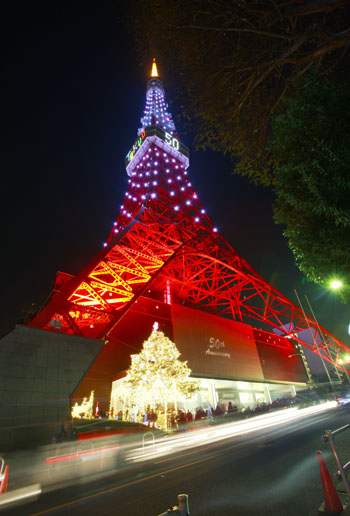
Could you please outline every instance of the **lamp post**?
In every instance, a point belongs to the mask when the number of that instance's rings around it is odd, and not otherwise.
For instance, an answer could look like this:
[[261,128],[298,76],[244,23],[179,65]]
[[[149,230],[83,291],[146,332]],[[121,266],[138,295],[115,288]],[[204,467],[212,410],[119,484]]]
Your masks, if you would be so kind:
[[[339,279],[335,278],[330,281],[329,285],[332,290],[336,291],[341,289],[344,287],[344,283]],[[349,384],[350,384],[350,377],[348,372],[345,366],[343,368],[344,371]],[[345,364],[349,362],[350,362],[350,355],[345,355]],[[344,363],[344,361],[342,360],[338,360],[339,365]],[[350,325],[349,323],[348,332],[350,336]]]
[[[322,331],[319,325],[316,317],[313,310],[310,302],[307,296],[305,295],[306,300],[308,304],[312,314],[316,322],[319,332],[324,343],[326,343],[326,341]],[[329,352],[328,353],[328,354],[332,362],[332,364],[335,370],[339,380],[340,380],[340,376],[337,365],[335,363],[333,358]],[[327,372],[328,370],[325,365],[324,361],[320,352],[318,348],[317,339],[315,339],[315,341],[321,360]],[[350,384],[350,378],[348,372],[345,368],[343,368],[347,379]],[[328,377],[330,380],[330,376],[328,372]],[[333,384],[331,380],[330,381],[333,388]],[[341,285],[343,284],[340,281]]]
[[348,371],[345,365],[350,363],[350,355],[346,354],[348,355],[345,355],[344,359],[339,359],[337,362],[342,366],[345,373],[347,379],[350,384],[350,379]]
[[[328,377],[329,382],[332,387],[333,391],[334,389],[333,383],[321,352],[320,352],[316,336],[314,336],[314,343],[316,347],[318,354],[320,357],[323,366]],[[297,291],[294,289],[295,294],[297,298],[305,319],[307,323],[310,334],[311,335],[312,335],[312,331],[309,322],[308,317],[307,317]],[[320,333],[323,338],[323,335],[320,330],[318,323],[315,317],[314,313],[307,297],[305,296],[311,310],[313,316],[316,322],[320,332]],[[333,363],[334,367],[336,366]]]

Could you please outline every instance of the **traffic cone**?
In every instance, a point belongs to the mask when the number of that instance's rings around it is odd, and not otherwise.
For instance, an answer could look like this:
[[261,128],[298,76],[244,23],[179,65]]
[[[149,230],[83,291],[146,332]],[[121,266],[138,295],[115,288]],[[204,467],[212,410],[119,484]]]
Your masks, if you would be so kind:
[[7,464],[4,470],[3,476],[1,481],[0,484],[0,494],[3,494],[7,492],[8,481],[8,477],[9,465]]
[[327,514],[334,515],[338,515],[343,511],[343,507],[328,470],[320,451],[317,451],[318,460],[319,464],[323,493],[324,493],[324,509]]

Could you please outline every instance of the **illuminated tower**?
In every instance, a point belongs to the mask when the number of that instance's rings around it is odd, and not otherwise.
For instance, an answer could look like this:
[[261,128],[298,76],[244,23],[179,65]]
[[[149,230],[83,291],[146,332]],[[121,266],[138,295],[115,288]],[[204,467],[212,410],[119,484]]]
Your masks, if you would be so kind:
[[[300,343],[299,332],[310,328],[315,337],[313,347],[320,332],[316,322],[270,285],[242,258],[218,232],[202,206],[188,176],[189,150],[180,140],[165,100],[164,88],[154,60],[150,79],[147,83],[146,102],[137,139],[126,157],[126,170],[129,177],[129,184],[116,221],[100,253],[76,276],[58,272],[55,288],[47,304],[31,321],[30,326],[66,333],[109,340],[121,319],[141,296],[161,300],[168,304],[177,303],[234,320],[261,326],[270,331],[276,328]],[[344,345],[322,327],[326,359],[331,360]]]

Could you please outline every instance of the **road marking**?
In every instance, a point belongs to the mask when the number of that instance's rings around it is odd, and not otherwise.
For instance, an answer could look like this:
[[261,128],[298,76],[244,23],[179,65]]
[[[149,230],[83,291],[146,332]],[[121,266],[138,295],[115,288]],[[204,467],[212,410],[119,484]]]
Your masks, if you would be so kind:
[[195,464],[209,460],[217,456],[222,455],[227,453],[226,449],[224,452],[213,454],[208,457],[204,458],[179,466],[166,470],[135,480],[129,482],[124,484],[119,485],[109,489],[96,493],[56,506],[50,508],[33,514],[30,516],[40,516],[78,503],[106,494],[116,491],[121,489],[156,477],[182,469]]

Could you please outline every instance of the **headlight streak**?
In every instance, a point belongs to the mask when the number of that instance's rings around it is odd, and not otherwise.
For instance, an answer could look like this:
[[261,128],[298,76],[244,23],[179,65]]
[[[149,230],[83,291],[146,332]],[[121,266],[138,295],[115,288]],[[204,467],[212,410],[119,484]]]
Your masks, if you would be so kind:
[[156,440],[154,444],[148,444],[143,447],[132,450],[126,460],[133,462],[141,462],[158,458],[168,454],[173,453],[194,447],[213,443],[225,439],[251,433],[255,431],[272,427],[307,416],[337,407],[337,401],[332,401],[305,408],[291,408],[268,414],[257,416],[248,420],[220,425],[214,427],[190,431],[190,434],[165,437]]
[[16,505],[25,501],[29,502],[30,500],[35,498],[39,496],[42,492],[40,483],[22,488],[16,489],[5,493],[0,496],[0,509]]
[[[205,426],[188,428],[186,432],[162,436],[146,442],[140,435],[129,436],[128,440],[121,439],[117,445],[115,436],[104,439],[93,439],[88,442],[80,443],[61,443],[54,446],[51,445],[43,448],[30,469],[29,475],[32,482],[34,471],[38,484],[23,489],[11,491],[0,497],[0,513],[2,508],[12,505],[29,502],[41,493],[87,481],[92,478],[103,478],[130,466],[135,463],[154,461],[161,457],[161,462],[171,461],[175,454],[186,456],[190,453],[196,454],[201,447],[215,448],[217,442],[226,441],[225,446],[234,447],[240,444],[240,437],[249,434],[257,433],[252,437],[259,439],[270,428],[288,424],[306,417],[337,407],[337,402],[329,402],[303,409],[291,408],[277,411],[243,420],[216,425],[211,425],[204,421]],[[26,468],[17,469],[17,476],[22,483],[28,474]],[[16,460],[21,461],[20,456]]]

